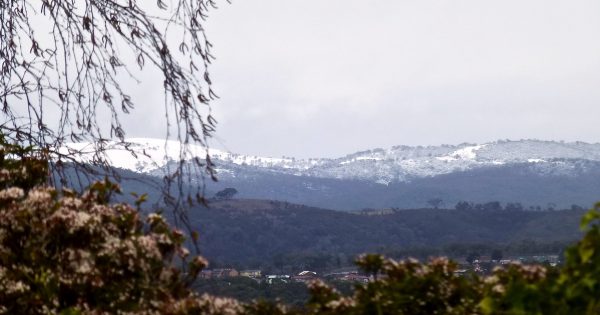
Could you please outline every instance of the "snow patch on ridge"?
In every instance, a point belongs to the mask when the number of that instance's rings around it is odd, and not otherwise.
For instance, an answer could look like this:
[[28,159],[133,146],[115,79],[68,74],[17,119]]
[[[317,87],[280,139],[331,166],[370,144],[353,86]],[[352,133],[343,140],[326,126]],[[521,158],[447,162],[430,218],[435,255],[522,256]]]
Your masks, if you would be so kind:
[[541,163],[546,162],[546,161],[542,159],[532,158],[533,159],[528,159],[527,162],[532,163]]
[[475,160],[477,156],[476,151],[477,151],[487,146],[487,144],[481,144],[483,145],[478,145],[470,146],[456,150],[448,155],[440,157],[437,157],[438,160],[445,161],[467,160]]
[[[166,166],[170,161],[178,161],[180,157],[180,153],[184,148],[178,141],[140,138],[129,138],[124,143],[113,141],[109,141],[103,144],[105,149],[104,156],[109,163],[114,167],[120,168],[142,173],[147,173]],[[95,155],[96,149],[99,144],[89,143],[68,143],[58,151],[63,154],[68,154],[75,157],[79,162],[92,163],[95,161]],[[200,146],[189,146],[189,159],[196,156],[201,157],[206,156],[206,150]],[[211,154],[219,157],[224,155],[223,152],[211,150]]]
[[[188,145],[187,148],[177,141],[160,139],[136,138],[128,138],[124,143],[113,141],[106,142],[104,154],[109,164],[115,167],[142,173],[149,173],[167,166],[168,162],[178,162],[183,153],[185,159],[190,160],[196,157],[203,159],[207,156],[207,149],[199,145]],[[215,149],[209,149],[209,154],[212,160],[226,162],[241,166],[274,167],[295,170],[305,170],[319,164],[318,160],[302,160],[298,163],[292,158],[276,158],[245,155],[231,153]],[[96,144],[92,143],[67,143],[64,147],[59,149],[59,153],[74,156],[78,161],[86,163],[94,163]]]

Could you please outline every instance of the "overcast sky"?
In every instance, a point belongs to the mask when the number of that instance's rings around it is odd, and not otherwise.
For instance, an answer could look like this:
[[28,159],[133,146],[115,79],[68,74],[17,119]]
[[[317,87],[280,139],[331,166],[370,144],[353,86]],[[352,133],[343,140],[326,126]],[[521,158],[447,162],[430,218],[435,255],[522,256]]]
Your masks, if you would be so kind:
[[[234,0],[231,5],[223,4],[211,14],[207,27],[217,60],[210,69],[221,100],[214,103],[214,112],[220,122],[213,145],[239,153],[270,156],[331,157],[366,149],[404,144],[411,145],[430,145],[528,138],[596,142],[600,139],[600,0],[504,0],[500,1],[474,0],[412,0]],[[146,136],[162,136],[155,129],[149,128]]]

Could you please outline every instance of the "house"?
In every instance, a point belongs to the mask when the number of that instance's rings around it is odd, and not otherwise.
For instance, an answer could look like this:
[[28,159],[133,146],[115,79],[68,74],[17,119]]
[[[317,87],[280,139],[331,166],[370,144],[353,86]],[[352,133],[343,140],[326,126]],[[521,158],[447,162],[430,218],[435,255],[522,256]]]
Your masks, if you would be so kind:
[[346,276],[352,274],[357,275],[358,273],[358,271],[354,269],[351,269],[347,271],[342,271],[334,272],[327,274],[324,275],[325,278],[328,278],[334,280],[341,280]]
[[317,279],[317,273],[312,271],[302,271],[296,275],[291,277],[292,280],[296,282],[304,282],[304,283]]
[[557,255],[540,255],[536,256],[532,256],[531,259],[531,260],[537,263],[544,263],[555,264],[559,262],[559,256]]
[[299,273],[298,276],[316,277],[317,275],[317,273],[312,271],[303,271]]
[[243,277],[258,278],[262,277],[261,276],[261,270],[244,270],[240,271],[239,275]]
[[269,284],[278,283],[289,283],[291,278],[289,275],[268,275],[264,278],[266,278],[266,282]]
[[491,256],[481,256],[476,260],[475,261],[475,262],[482,263],[488,263],[492,262],[492,260]]
[[367,276],[356,274],[348,274],[339,279],[339,280],[343,281],[356,282],[367,283],[369,282],[371,278]]

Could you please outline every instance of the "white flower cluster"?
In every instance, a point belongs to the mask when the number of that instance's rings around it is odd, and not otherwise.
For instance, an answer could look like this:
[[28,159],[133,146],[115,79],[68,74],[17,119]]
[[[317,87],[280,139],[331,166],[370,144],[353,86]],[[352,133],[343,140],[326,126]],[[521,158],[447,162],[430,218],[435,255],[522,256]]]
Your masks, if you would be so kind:
[[23,198],[24,194],[24,192],[21,188],[15,187],[11,187],[0,191],[0,200],[10,200],[19,199]]
[[[93,190],[78,197],[73,192],[65,192],[62,198],[60,192],[48,187],[33,188],[26,193],[20,188],[12,187],[0,191],[0,262],[0,314],[23,313],[57,314],[69,307],[84,313],[101,314],[121,313],[124,308],[131,309],[128,314],[155,314],[176,313],[187,314],[187,311],[176,312],[172,310],[201,309],[208,314],[236,314],[241,305],[233,300],[194,295],[191,289],[180,291],[185,287],[184,280],[200,272],[208,263],[204,258],[198,256],[189,258],[190,274],[186,274],[175,267],[175,255],[185,261],[190,254],[183,246],[184,238],[183,232],[169,227],[161,215],[150,214],[144,222],[135,208],[125,204],[108,205],[98,203]],[[71,301],[69,305],[59,305],[59,301]]]

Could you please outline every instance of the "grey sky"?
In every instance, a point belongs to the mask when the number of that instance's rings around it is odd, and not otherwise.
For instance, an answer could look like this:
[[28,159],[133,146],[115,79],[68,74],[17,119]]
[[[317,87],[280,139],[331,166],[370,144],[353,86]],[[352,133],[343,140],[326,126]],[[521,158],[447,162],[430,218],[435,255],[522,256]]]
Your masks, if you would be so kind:
[[[212,14],[207,25],[217,60],[210,69],[221,100],[214,103],[214,111],[220,123],[214,145],[239,153],[273,156],[320,157],[337,156],[365,149],[403,144],[422,145],[530,138],[600,142],[600,32],[600,2],[596,0],[517,0],[488,1],[484,0],[415,0],[411,1],[389,0],[234,0],[232,5],[224,4]],[[159,114],[143,121],[143,127],[134,127],[131,136],[164,136]],[[162,102],[147,93],[144,102],[155,103],[162,112]],[[144,84],[139,89],[153,90],[152,84]]]

